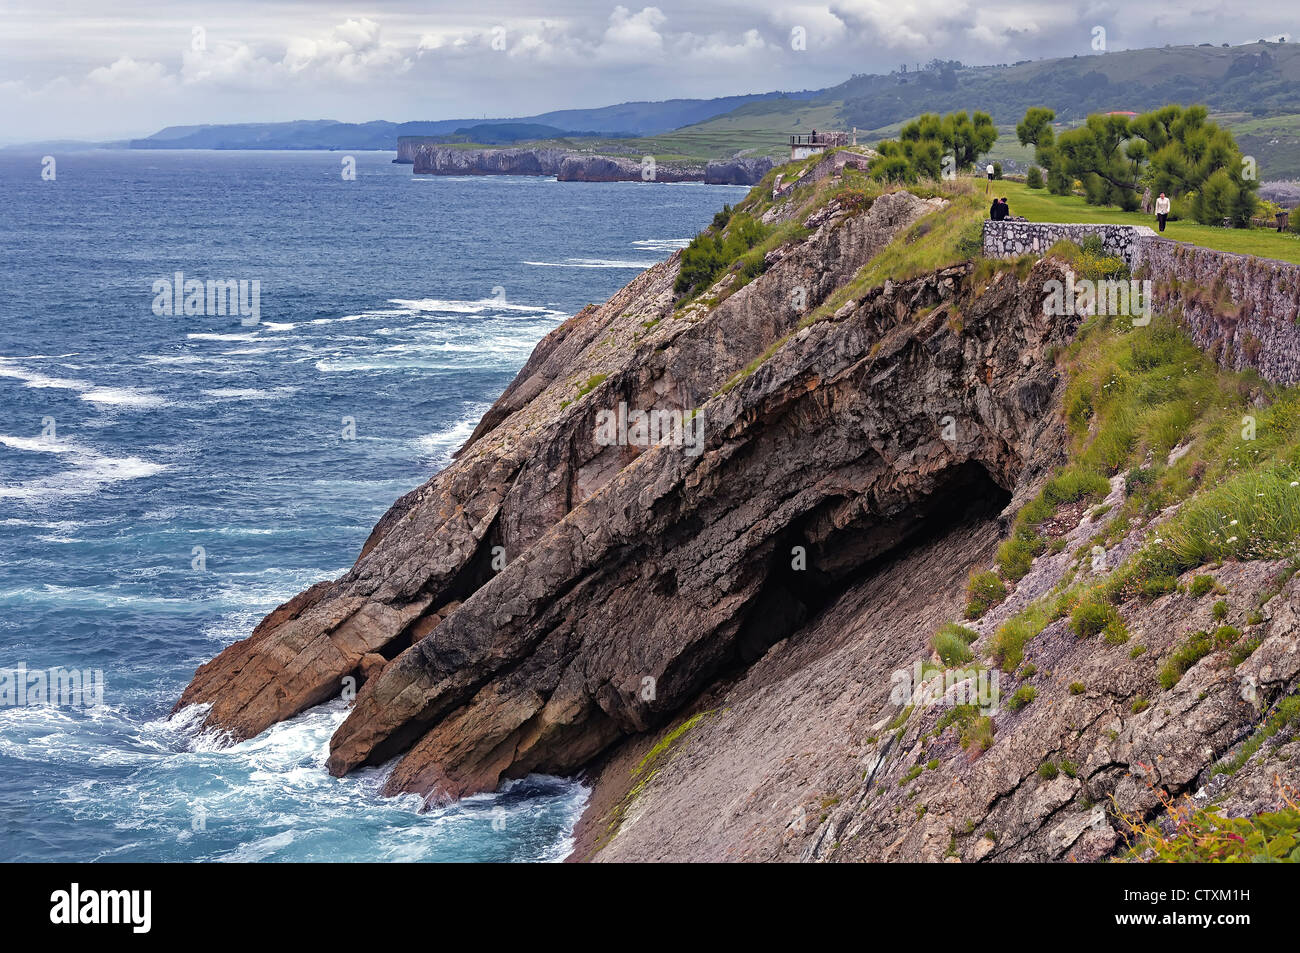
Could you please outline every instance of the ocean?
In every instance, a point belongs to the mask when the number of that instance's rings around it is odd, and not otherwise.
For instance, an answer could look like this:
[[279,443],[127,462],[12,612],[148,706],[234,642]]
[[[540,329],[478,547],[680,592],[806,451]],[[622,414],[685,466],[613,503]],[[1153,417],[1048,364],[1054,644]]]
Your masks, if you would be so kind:
[[[345,178],[341,153],[100,151],[55,155],[50,179],[40,156],[0,152],[0,742],[0,861],[540,861],[562,859],[587,795],[576,780],[539,776],[420,815],[418,797],[380,798],[386,766],[335,779],[323,769],[329,737],[346,714],[342,701],[323,705],[239,745],[223,746],[170,709],[197,666],[249,632],[266,612],[314,582],[344,573],[387,506],[443,467],[542,336],[589,302],[599,302],[686,241],[747,189],[696,184],[572,183],[526,177],[416,178],[389,153],[355,153],[355,179]],[[189,311],[171,289],[191,279],[243,285],[246,317],[199,296]],[[51,670],[84,674],[83,691],[47,698],[34,689]]]

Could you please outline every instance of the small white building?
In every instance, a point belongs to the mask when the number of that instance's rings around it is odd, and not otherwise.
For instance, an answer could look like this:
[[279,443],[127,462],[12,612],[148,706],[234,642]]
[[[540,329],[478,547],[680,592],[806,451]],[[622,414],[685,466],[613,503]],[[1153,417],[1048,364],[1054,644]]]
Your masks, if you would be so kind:
[[856,145],[856,128],[852,134],[845,132],[819,132],[815,130],[808,135],[790,135],[791,161],[803,159],[815,154],[822,153],[828,148]]

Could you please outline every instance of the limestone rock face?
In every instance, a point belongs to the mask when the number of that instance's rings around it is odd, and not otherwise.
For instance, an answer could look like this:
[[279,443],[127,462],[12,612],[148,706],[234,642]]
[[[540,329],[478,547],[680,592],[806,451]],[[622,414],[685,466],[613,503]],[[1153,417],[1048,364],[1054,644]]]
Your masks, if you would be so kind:
[[704,168],[698,165],[677,163],[660,163],[650,166],[632,158],[574,154],[569,154],[561,163],[555,175],[559,181],[613,182],[622,181],[676,182],[705,180]]
[[524,175],[547,176],[555,175],[568,152],[561,149],[514,148],[494,149],[465,149],[429,144],[420,144],[411,149],[414,174],[447,175]]
[[709,184],[756,185],[775,165],[774,160],[768,157],[750,157],[739,156],[729,159],[709,161],[706,167],[704,181]]
[[[585,773],[593,788],[573,854],[576,860],[1100,860],[1124,847],[1122,817],[1157,817],[1163,794],[1216,800],[1236,814],[1277,808],[1279,784],[1300,785],[1297,743],[1289,733],[1246,754],[1236,773],[1212,772],[1300,682],[1300,579],[1265,561],[1213,568],[1231,595],[1230,624],[1248,630],[1253,653],[1230,665],[1226,649],[1202,658],[1168,690],[1157,679],[1162,663],[1192,631],[1213,629],[1212,602],[1181,591],[1120,605],[1131,644],[1076,637],[1060,617],[1026,644],[1024,664],[1000,675],[1000,700],[976,745],[950,717],[962,686],[934,684],[929,638],[941,624],[960,617],[969,573],[987,568],[1011,518],[1066,457],[1058,353],[1074,338],[1080,318],[1044,315],[1045,288],[1066,276],[1062,261],[999,269],[963,264],[869,288],[852,280],[891,240],[925,240],[923,216],[945,205],[902,192],[805,204],[806,184],[785,192],[766,220],[799,223],[801,237],[769,251],[756,278],[727,270],[691,304],[674,301],[679,254],[645,272],[602,306],[589,306],[546,336],[446,470],[398,500],[373,529],[351,571],[295,596],[197,672],[177,705],[207,705],[206,725],[240,740],[358,685],[354,706],[331,740],[328,769],[336,774],[391,761],[387,793],[419,792],[431,803],[484,791],[531,772]],[[1103,506],[1061,511],[1052,518],[1054,539],[1004,601],[972,623],[976,658],[987,658],[997,626],[1087,568],[1078,556],[1105,539],[1105,565],[1119,566],[1152,527],[1106,535],[1127,491],[1119,473]],[[650,440],[630,423],[643,412],[672,425]],[[1026,706],[1005,704],[1022,687],[1037,694]],[[807,176],[835,175],[832,161]],[[899,699],[898,675],[914,673]]]
[[[318,584],[271,613],[249,636],[200,668],[177,705],[210,704],[206,724],[241,740],[340,693],[366,654],[397,659],[412,646],[436,652],[451,666],[463,650],[468,688],[479,690],[472,647],[457,648],[468,632],[455,618],[512,611],[486,607],[485,584],[495,583],[508,605],[527,595],[540,596],[576,554],[557,554],[555,564],[514,592],[502,582],[497,566],[524,559],[558,523],[644,453],[639,446],[602,446],[595,440],[598,414],[624,403],[635,409],[687,412],[702,405],[731,378],[795,326],[804,314],[790,305],[796,297],[805,309],[815,308],[902,229],[936,207],[901,192],[878,200],[869,211],[823,209],[815,232],[771,263],[765,273],[714,307],[674,312],[672,287],[678,270],[678,255],[644,273],[602,306],[587,308],[548,335],[479,426],[453,465],[395,503],[374,528],[355,566],[342,579]],[[394,737],[377,738],[374,751],[355,738],[334,761],[337,771],[355,763],[354,750],[370,761],[403,751],[435,717],[420,704],[421,718],[394,728]],[[395,676],[374,681],[374,704],[386,703]],[[724,295],[735,275],[721,279],[716,294]],[[345,733],[348,739],[365,719],[357,718]],[[373,727],[396,718],[397,705]]]
[[[399,739],[421,738],[396,766],[386,789],[450,798],[494,788],[501,779],[536,771],[563,773],[578,769],[613,740],[660,724],[723,673],[760,657],[887,551],[962,514],[972,499],[1006,500],[1023,479],[1054,463],[1060,448],[1048,410],[1058,381],[1041,354],[1068,339],[1070,327],[1047,320],[1028,288],[1044,279],[1032,275],[1024,286],[1007,274],[977,299],[965,301],[960,332],[951,323],[967,271],[964,266],[878,290],[838,317],[821,320],[787,342],[762,367],[704,406],[704,447],[696,456],[668,444],[645,451],[546,531],[417,646],[397,658],[339,728],[331,744],[330,769],[337,774],[388,757]],[[946,415],[962,421],[951,441],[943,438]]]

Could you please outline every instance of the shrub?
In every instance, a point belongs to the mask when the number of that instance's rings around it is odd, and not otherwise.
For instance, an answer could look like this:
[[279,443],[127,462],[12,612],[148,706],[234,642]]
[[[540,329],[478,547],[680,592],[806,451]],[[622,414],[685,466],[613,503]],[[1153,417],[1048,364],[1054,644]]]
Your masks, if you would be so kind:
[[1231,625],[1223,625],[1216,630],[1213,636],[1214,642],[1217,649],[1227,648],[1235,644],[1239,639],[1241,635],[1241,630]]
[[1043,763],[1038,770],[1039,777],[1045,780],[1054,780],[1060,773],[1058,767],[1054,762],[1049,761]]
[[997,574],[991,571],[985,571],[971,575],[966,591],[968,600],[965,610],[965,617],[969,619],[978,619],[990,608],[1000,603],[1007,596],[1007,588]]
[[1037,688],[1031,685],[1026,685],[1020,687],[1013,695],[1007,704],[1008,709],[1012,711],[1016,711],[1034,701],[1038,694]]
[[1014,671],[1022,662],[1025,643],[1039,634],[1052,619],[1046,607],[1034,604],[999,627],[993,638],[992,655],[996,663],[1005,671]]
[[1225,619],[1228,613],[1228,605],[1226,601],[1222,600],[1217,600],[1212,607],[1212,616],[1215,621],[1221,621]]
[[1070,627],[1078,638],[1087,638],[1105,632],[1109,636],[1124,632],[1124,623],[1115,607],[1107,603],[1090,599],[1079,603],[1072,612],[1070,618]]
[[1072,695],[1080,695],[1082,694],[1087,690],[1083,682],[1075,681],[1069,685],[1069,693]]
[[1027,574],[1032,564],[1033,558],[1046,548],[1046,541],[1036,533],[1022,527],[1015,530],[1009,539],[1000,544],[996,556],[996,560],[1004,576],[1013,581],[1017,581]]
[[931,640],[931,645],[945,665],[952,666],[960,665],[973,660],[974,655],[970,648],[967,640],[946,626],[935,633]]
[[1201,631],[1196,633],[1175,650],[1166,661],[1158,676],[1161,686],[1166,690],[1171,689],[1194,664],[1215,650],[1214,638],[1208,633]]
[[1156,790],[1164,809],[1156,820],[1150,822],[1121,816],[1129,831],[1126,836],[1131,845],[1128,859],[1146,861],[1149,857],[1159,863],[1300,863],[1300,808],[1291,794],[1284,794],[1284,803],[1278,810],[1258,813],[1248,817],[1225,818],[1216,807],[1196,808],[1188,798],[1179,804],[1162,791]]
[[1207,594],[1213,590],[1215,585],[1213,577],[1206,575],[1197,575],[1192,581],[1188,590],[1190,595],[1194,597],[1199,598]]
[[1031,189],[1042,189],[1044,186],[1044,180],[1040,169],[1036,166],[1031,166],[1028,170],[1026,176],[1026,186]]
[[[688,298],[705,289],[729,267],[766,238],[772,229],[744,213],[728,214],[726,224],[720,228],[716,217],[713,228],[696,236],[682,253],[680,270],[673,291],[682,298]],[[761,259],[756,265],[752,260],[746,263],[747,278],[761,271]]]

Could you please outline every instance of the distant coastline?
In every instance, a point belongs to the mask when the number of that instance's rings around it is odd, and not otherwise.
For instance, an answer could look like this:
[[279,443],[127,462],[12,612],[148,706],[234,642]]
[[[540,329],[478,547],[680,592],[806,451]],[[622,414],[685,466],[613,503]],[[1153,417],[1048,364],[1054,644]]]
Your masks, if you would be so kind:
[[705,184],[756,185],[776,164],[768,157],[735,157],[704,162],[655,162],[651,156],[638,160],[631,157],[583,153],[548,147],[514,148],[463,148],[405,138],[400,140],[395,163],[410,163],[416,175],[518,175],[553,176],[560,181],[600,182],[631,181],[660,182],[701,182]]

